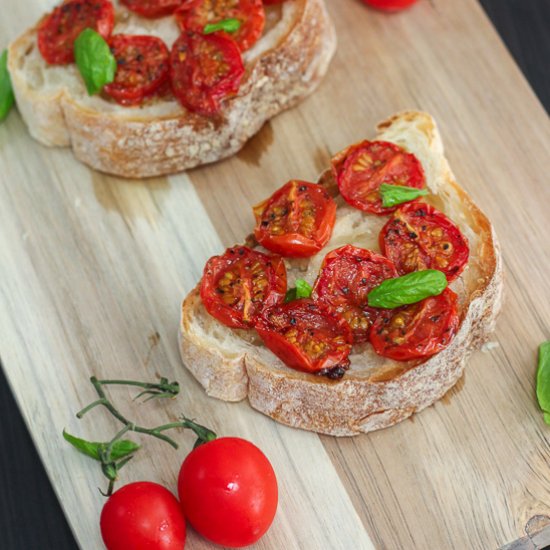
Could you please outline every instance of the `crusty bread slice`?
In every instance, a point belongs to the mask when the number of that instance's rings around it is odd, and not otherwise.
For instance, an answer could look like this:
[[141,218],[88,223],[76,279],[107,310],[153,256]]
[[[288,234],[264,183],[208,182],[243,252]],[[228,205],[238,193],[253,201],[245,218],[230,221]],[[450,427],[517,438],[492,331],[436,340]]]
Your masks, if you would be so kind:
[[[219,118],[210,119],[188,112],[172,97],[152,99],[140,107],[124,107],[98,96],[89,97],[75,65],[48,66],[40,55],[36,43],[36,28],[29,29],[9,46],[9,68],[18,108],[33,137],[48,146],[72,146],[77,158],[96,169],[124,177],[144,177],[173,173],[224,158],[233,154],[272,117],[295,104],[313,91],[325,75],[336,46],[336,35],[323,0],[288,0],[280,5],[266,7],[266,29],[259,41],[243,55],[246,71],[237,95],[225,101]],[[114,33],[158,35],[170,47],[180,33],[173,17],[150,20],[138,16],[114,1],[117,16]]]
[[[197,287],[183,302],[180,330],[180,346],[183,362],[211,396],[228,401],[238,401],[246,397],[254,408],[287,425],[338,436],[351,435],[391,426],[428,406],[445,394],[462,376],[467,355],[482,344],[493,327],[501,303],[502,279],[500,252],[491,224],[463,189],[456,183],[445,158],[441,139],[434,121],[429,114],[418,112],[402,112],[379,124],[377,139],[393,142],[416,155],[424,167],[429,191],[426,201],[447,214],[459,227],[469,241],[470,257],[466,269],[450,286],[459,295],[460,325],[457,335],[445,350],[424,361],[397,362],[376,355],[369,343],[354,347],[350,356],[351,368],[339,382],[289,369],[265,347],[253,331],[238,331],[225,327],[208,314],[202,305]],[[323,258],[332,249],[347,243],[378,251],[378,233],[388,217],[367,215],[349,206],[338,196],[337,220],[331,240],[322,251],[308,261],[287,261],[289,287],[298,276],[313,284]],[[337,192],[331,171],[326,171],[319,182]]]

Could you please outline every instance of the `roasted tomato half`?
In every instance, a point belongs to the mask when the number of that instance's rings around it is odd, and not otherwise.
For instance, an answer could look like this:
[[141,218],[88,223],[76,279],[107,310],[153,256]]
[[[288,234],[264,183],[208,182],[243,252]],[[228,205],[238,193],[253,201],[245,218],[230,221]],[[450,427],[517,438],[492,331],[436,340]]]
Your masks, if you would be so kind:
[[113,35],[109,42],[113,54],[117,63],[117,69],[114,81],[104,87],[104,92],[122,105],[138,105],[146,98],[154,94],[169,78],[169,51],[162,40],[154,36],[132,35],[121,35]]
[[385,257],[368,250],[350,245],[346,245],[332,251],[324,258],[319,275],[315,283],[312,294],[312,298],[327,304],[341,314],[348,323],[353,332],[354,343],[367,342],[370,327],[380,312],[378,308],[367,307],[367,293],[386,279],[397,277],[397,272],[393,263]]
[[220,33],[205,35],[190,31],[182,33],[173,45],[170,59],[171,63],[170,78],[174,94],[183,106],[192,111],[205,116],[212,116],[217,114],[221,108],[221,102],[238,91],[244,71],[244,67],[240,52],[234,40]]
[[254,233],[257,241],[266,248],[283,256],[306,257],[314,255],[327,243],[330,238],[335,221],[336,211],[336,205],[334,201],[321,186],[303,181],[292,180],[274,193],[271,197],[253,208],[256,219],[256,227]]
[[224,324],[233,328],[252,328],[263,309],[283,301],[286,293],[286,269],[281,257],[267,255],[244,246],[228,248],[223,255],[210,258],[206,264],[200,286],[200,293],[204,306],[211,315]]
[[239,28],[235,33],[231,33],[231,37],[235,40],[240,50],[244,51],[248,49],[261,37],[265,23],[265,14],[262,0],[188,0],[183,2],[181,6],[176,13],[177,20],[183,30],[192,30],[202,34],[206,25],[216,23],[228,19],[238,19],[241,24]]
[[343,318],[325,305],[317,303],[310,299],[304,298],[265,309],[255,327],[266,346],[289,367],[302,371],[327,376],[334,379],[341,378],[349,366],[349,355],[353,338],[350,327]]
[[48,64],[67,64],[74,61],[74,42],[80,33],[87,28],[93,29],[106,39],[111,35],[114,25],[114,9],[112,3],[108,0],[68,0],[57,7],[49,14],[43,18],[39,25],[37,35],[37,42],[40,53]]
[[352,146],[335,156],[332,160],[333,169],[341,195],[350,205],[366,212],[382,215],[393,212],[397,207],[383,207],[379,189],[382,184],[399,185],[417,188],[423,188],[425,184],[424,171],[418,159],[412,154],[392,143],[381,141],[365,141]]
[[468,260],[469,248],[466,240],[457,226],[442,213],[430,205],[424,203],[414,202],[401,206],[382,229],[379,237],[381,252],[394,262],[400,274],[427,269],[436,269],[444,272],[449,282],[453,280],[461,274]]
[[418,303],[391,310],[387,310],[375,320],[370,333],[370,340],[376,352],[382,356],[401,361],[427,358],[441,351],[447,347],[456,333],[459,325],[459,318],[457,310],[457,295],[447,287],[440,295],[427,298]]
[[182,0],[120,0],[122,4],[132,11],[146,18],[156,18],[172,14],[182,3]]

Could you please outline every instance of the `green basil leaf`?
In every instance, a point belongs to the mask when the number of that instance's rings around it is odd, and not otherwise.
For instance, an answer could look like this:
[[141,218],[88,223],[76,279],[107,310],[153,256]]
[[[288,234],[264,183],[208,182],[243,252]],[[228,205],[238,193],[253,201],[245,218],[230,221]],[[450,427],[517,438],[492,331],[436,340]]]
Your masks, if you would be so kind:
[[415,199],[421,196],[426,196],[429,192],[425,189],[419,189],[406,186],[392,185],[384,183],[380,185],[379,191],[382,199],[382,207],[392,207]]
[[108,44],[102,36],[94,30],[87,28],[82,31],[74,42],[74,52],[76,64],[84,80],[89,95],[93,95],[98,93],[102,90],[103,86],[110,83],[114,80],[117,67],[117,62],[110,49]]
[[242,24],[240,20],[235,18],[228,18],[215,23],[206,24],[203,30],[203,34],[208,34],[219,31],[224,31],[230,33],[234,33],[238,31]]
[[101,461],[100,452],[102,444],[97,442],[90,442],[80,438],[74,436],[63,430],[63,435],[64,439],[76,448],[76,449],[90,457],[98,461]]
[[546,341],[539,346],[538,363],[536,386],[536,392],[539,405],[544,413],[544,419],[546,423],[550,425],[550,341]]
[[295,287],[288,289],[288,290],[285,296],[285,303],[298,299],[303,298],[309,298],[312,292],[312,288],[306,280],[302,279],[296,279],[295,283]]
[[437,270],[424,270],[407,274],[400,277],[385,280],[381,284],[370,291],[367,297],[369,306],[380,308],[390,309],[418,302],[430,296],[440,295],[447,286],[447,280],[445,274]]
[[0,122],[6,118],[14,103],[14,96],[9,72],[7,67],[8,53],[5,49],[0,56]]

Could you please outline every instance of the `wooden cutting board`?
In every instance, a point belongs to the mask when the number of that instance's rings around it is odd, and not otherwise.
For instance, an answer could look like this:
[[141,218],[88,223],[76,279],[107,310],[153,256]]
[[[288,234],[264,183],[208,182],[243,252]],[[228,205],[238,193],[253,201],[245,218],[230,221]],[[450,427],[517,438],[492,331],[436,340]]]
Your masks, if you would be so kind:
[[[546,227],[550,192],[548,181],[550,127],[547,117],[475,0],[421,0],[412,10],[389,16],[366,9],[358,0],[326,0],[339,35],[339,48],[326,80],[309,100],[271,121],[235,158],[183,174],[144,181],[122,180],[96,173],[75,161],[68,150],[44,148],[31,139],[16,112],[0,128],[0,349],[5,371],[65,512],[82,549],[101,548],[98,519],[103,500],[96,487],[104,484],[97,465],[71,449],[61,438],[62,429],[93,439],[109,439],[119,427],[104,411],[94,410],[79,422],[73,413],[95,398],[88,376],[153,380],[157,374],[181,381],[182,393],[171,403],[130,404],[131,391],[115,389],[110,394],[130,416],[149,426],[175,419],[181,412],[213,427],[219,434],[243,436],[257,443],[271,459],[280,481],[280,505],[273,527],[256,548],[313,550],[387,548],[495,548],[524,535],[525,525],[536,515],[550,515],[550,428],[544,424],[534,398],[537,344],[550,337],[550,246]],[[331,153],[372,134],[376,122],[405,107],[427,110],[437,118],[455,175],[494,222],[502,247],[506,276],[506,300],[490,350],[472,355],[464,378],[442,401],[395,427],[359,437],[337,439],[283,427],[250,409],[246,403],[228,404],[208,398],[180,363],[176,338],[181,298],[196,284],[206,258],[239,241],[253,227],[250,207],[293,176],[313,180],[326,166]],[[122,473],[122,483],[140,479],[156,480],[174,489],[179,464],[192,445],[192,436],[178,433],[179,452],[158,441],[138,437],[144,448]],[[0,45],[4,45],[51,7],[51,0],[6,1],[0,21]],[[188,549],[210,548],[209,544],[190,532]]]

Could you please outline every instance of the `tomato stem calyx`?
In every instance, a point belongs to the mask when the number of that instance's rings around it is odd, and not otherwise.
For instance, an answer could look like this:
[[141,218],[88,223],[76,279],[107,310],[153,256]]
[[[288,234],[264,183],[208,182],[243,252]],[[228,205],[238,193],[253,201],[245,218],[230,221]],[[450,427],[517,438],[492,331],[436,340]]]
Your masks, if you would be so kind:
[[193,448],[217,438],[216,434],[211,430],[182,415],[178,421],[151,428],[140,426],[129,420],[121,414],[105,393],[103,386],[110,385],[124,385],[140,387],[144,389],[133,400],[145,395],[150,395],[145,401],[155,398],[174,398],[179,392],[179,382],[170,382],[165,378],[161,378],[159,383],[150,383],[120,380],[100,380],[93,375],[90,380],[99,398],[80,410],[75,416],[80,419],[91,410],[99,405],[105,407],[123,426],[115,436],[107,443],[90,442],[71,435],[64,431],[62,436],[72,445],[80,451],[101,463],[101,468],[104,475],[109,481],[107,492],[99,491],[106,497],[111,495],[120,470],[133,457],[135,452],[139,449],[139,445],[131,441],[121,439],[128,432],[134,432],[146,434],[166,442],[177,450],[179,445],[170,437],[162,432],[178,428],[190,429],[198,436]]

